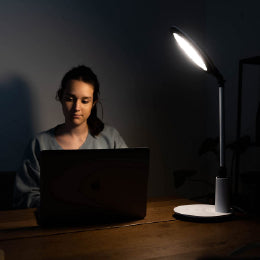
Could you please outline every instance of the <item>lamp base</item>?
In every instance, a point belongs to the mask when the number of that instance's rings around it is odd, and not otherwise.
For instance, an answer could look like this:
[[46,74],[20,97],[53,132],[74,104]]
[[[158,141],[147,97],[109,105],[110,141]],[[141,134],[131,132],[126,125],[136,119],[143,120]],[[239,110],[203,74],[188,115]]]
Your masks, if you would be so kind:
[[217,218],[231,215],[233,213],[231,212],[224,213],[222,212],[216,212],[215,209],[215,205],[203,204],[189,204],[191,205],[186,205],[178,206],[174,208],[174,212],[175,214],[187,217],[206,218]]

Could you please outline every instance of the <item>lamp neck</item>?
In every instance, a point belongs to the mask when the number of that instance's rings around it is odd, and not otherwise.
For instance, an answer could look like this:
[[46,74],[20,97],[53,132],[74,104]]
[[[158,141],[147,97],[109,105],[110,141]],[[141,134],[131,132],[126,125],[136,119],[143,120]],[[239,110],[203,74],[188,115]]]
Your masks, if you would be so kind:
[[213,71],[212,69],[212,74],[214,75],[217,80],[219,87],[224,88],[225,81],[222,75],[216,67],[214,65]]

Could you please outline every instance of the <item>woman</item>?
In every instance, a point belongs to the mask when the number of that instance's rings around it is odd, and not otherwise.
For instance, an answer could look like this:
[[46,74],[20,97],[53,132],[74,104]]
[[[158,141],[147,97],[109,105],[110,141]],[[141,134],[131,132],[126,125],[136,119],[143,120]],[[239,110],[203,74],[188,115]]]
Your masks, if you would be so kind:
[[91,69],[85,66],[78,66],[66,73],[62,80],[61,85],[57,93],[56,97],[61,103],[63,112],[65,119],[64,123],[37,135],[30,143],[25,152],[23,163],[21,168],[18,172],[16,178],[16,182],[14,198],[14,208],[23,208],[38,207],[40,202],[40,166],[39,161],[40,155],[40,151],[45,150],[76,149],[103,149],[126,148],[126,144],[115,128],[105,125],[97,116],[97,104],[99,96],[99,84],[96,76]]

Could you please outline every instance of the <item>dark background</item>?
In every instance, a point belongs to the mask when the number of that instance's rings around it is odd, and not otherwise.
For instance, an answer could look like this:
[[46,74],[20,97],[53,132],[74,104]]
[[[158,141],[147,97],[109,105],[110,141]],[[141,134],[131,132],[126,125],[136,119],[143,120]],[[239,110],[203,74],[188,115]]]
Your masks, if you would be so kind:
[[[241,0],[221,1],[185,0],[181,1],[167,0],[132,1],[42,0],[0,0],[0,106],[1,116],[0,139],[0,171],[14,171],[19,166],[23,151],[29,139],[37,132],[48,129],[63,121],[60,105],[55,99],[55,93],[65,72],[75,65],[84,64],[91,67],[98,76],[101,84],[101,100],[104,110],[103,120],[118,129],[129,146],[147,146],[151,148],[151,163],[149,185],[149,196],[171,195],[176,192],[187,197],[201,196],[210,187],[199,180],[214,182],[214,177],[218,166],[216,156],[209,152],[199,157],[198,151],[201,145],[208,137],[218,137],[218,91],[215,79],[199,70],[184,57],[177,47],[169,32],[169,28],[173,25],[180,27],[196,41],[211,57],[226,79],[226,124],[227,144],[236,140],[238,71],[238,63],[240,59],[260,55],[260,36],[259,1],[245,1]],[[254,136],[255,115],[260,96],[259,88],[260,76],[258,67],[246,66],[243,88],[247,87],[243,110],[243,132]],[[197,171],[193,177],[199,182],[188,181],[176,188],[175,172],[181,169]],[[229,168],[231,155],[227,154],[227,164]],[[252,157],[258,162],[257,156],[254,151]]]

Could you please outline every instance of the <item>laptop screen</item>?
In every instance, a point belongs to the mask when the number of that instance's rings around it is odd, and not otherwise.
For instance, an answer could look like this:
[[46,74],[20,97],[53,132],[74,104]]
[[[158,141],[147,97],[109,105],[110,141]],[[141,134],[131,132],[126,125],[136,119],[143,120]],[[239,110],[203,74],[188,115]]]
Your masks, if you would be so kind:
[[147,188],[149,169],[149,148],[126,148],[122,149],[106,149],[84,150],[46,150],[41,152],[41,178],[40,189],[41,193],[40,214],[40,220],[42,224],[53,223],[66,223],[75,224],[80,222],[87,223],[93,221],[101,221],[137,218],[144,218],[146,214]]

